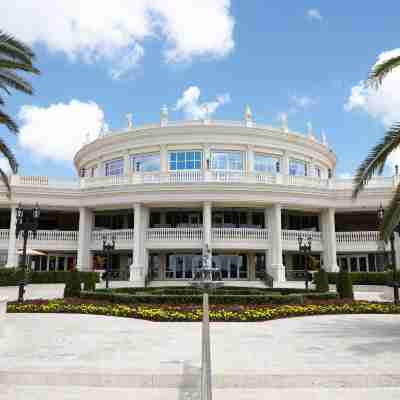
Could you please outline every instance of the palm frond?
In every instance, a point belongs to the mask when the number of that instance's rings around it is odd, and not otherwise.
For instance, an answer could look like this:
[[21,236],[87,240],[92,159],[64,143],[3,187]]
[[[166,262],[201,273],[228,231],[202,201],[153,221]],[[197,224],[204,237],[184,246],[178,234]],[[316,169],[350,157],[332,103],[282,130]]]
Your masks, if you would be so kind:
[[362,162],[358,168],[353,182],[354,184],[352,196],[355,199],[378,169],[378,173],[382,173],[388,156],[400,145],[400,123],[394,123],[386,133],[383,139],[374,147],[372,149],[366,159]]
[[8,87],[10,87],[27,94],[32,94],[33,90],[31,84],[27,81],[20,77],[16,74],[10,71],[2,70],[0,68],[0,82]]
[[6,125],[9,130],[14,133],[18,133],[19,131],[18,125],[15,123],[13,119],[6,114],[0,110],[0,124],[2,124]]
[[18,171],[18,163],[12,151],[2,139],[0,137],[0,153],[8,160],[11,170],[15,175]]
[[20,49],[0,39],[0,52],[4,57],[8,57],[9,59],[16,60],[23,63],[32,64],[32,59],[33,59],[31,55]]
[[400,56],[396,56],[391,58],[384,62],[376,64],[372,69],[369,75],[367,82],[370,86],[374,86],[376,87],[381,85],[384,78],[396,68],[400,66]]
[[34,73],[35,74],[39,74],[40,72],[37,68],[33,67],[33,65],[29,63],[22,63],[11,60],[5,59],[0,58],[0,69],[11,69],[22,70],[28,72]]
[[34,59],[35,55],[31,48],[27,45],[21,41],[17,39],[11,35],[4,32],[4,31],[0,30],[0,43],[5,43],[14,48],[18,50],[23,52],[32,59]]
[[387,242],[395,228],[400,221],[400,184],[398,184],[394,195],[388,207],[385,211],[383,220],[380,227],[380,234],[381,240]]
[[7,175],[0,167],[0,178],[3,182],[7,188],[7,196],[10,200],[11,194],[11,188],[9,180]]
[[7,94],[7,95],[11,95],[11,93],[8,89],[7,86],[1,83],[0,84],[0,89],[4,90]]

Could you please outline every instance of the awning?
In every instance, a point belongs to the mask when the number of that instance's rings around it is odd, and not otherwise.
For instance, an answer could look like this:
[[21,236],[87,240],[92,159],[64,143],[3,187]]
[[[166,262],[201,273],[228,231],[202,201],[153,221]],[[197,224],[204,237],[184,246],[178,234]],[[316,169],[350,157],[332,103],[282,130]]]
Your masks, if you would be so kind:
[[[46,256],[47,254],[43,252],[36,250],[28,248],[26,250],[26,255],[31,256]],[[23,250],[21,249],[19,249],[18,252],[19,255],[21,255],[23,254]]]

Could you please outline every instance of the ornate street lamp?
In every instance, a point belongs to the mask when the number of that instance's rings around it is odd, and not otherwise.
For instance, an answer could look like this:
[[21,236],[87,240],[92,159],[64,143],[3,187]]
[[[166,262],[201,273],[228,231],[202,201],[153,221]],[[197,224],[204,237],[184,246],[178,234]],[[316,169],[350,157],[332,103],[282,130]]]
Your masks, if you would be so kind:
[[308,268],[311,258],[312,237],[309,235],[306,242],[301,235],[300,233],[298,236],[299,251],[300,253],[304,253],[305,261],[305,287],[307,291],[309,288],[309,283]]
[[[390,236],[391,256],[392,260],[393,276],[393,290],[394,304],[398,304],[399,302],[399,283],[397,282],[396,271],[397,270],[396,265],[396,261],[394,243],[394,232],[399,232],[399,230],[400,226],[398,224],[394,229]],[[383,207],[381,203],[377,211],[377,215],[380,226],[381,225],[383,221],[384,215],[384,211]],[[385,256],[386,254],[386,242],[384,245],[385,251]]]
[[27,256],[26,252],[27,248],[27,243],[29,232],[32,232],[32,237],[36,239],[36,236],[40,214],[40,209],[38,204],[36,203],[35,208],[28,210],[24,210],[20,203],[16,209],[16,237],[18,238],[21,232],[23,233],[23,246],[22,257],[20,260],[20,267],[22,271],[22,275],[21,279],[18,284],[19,287],[18,292],[18,302],[24,302],[24,297],[26,282],[26,278]]
[[115,249],[115,236],[113,236],[111,240],[107,238],[106,234],[103,237],[103,250],[106,254],[107,259],[106,268],[106,272],[105,276],[106,280],[106,289],[110,288],[109,287],[109,283],[111,270],[111,259],[112,253]]
[[[208,290],[223,286],[221,279],[220,268],[212,267],[212,260],[211,251],[207,245],[202,260],[201,267],[196,270],[195,279],[192,283],[192,286],[203,289],[203,309],[202,332],[202,353],[201,376],[201,400],[212,400],[211,368],[210,332],[209,315],[209,305]],[[219,280],[216,280],[217,276]]]

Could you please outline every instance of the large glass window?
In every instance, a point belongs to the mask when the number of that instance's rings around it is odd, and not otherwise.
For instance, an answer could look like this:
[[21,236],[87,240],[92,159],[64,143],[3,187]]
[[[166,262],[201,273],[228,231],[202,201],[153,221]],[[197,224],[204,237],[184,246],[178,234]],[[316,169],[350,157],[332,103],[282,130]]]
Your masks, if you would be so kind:
[[221,255],[217,254],[212,257],[212,263],[214,267],[220,268],[222,279],[247,279],[247,255],[243,254],[235,255]]
[[275,157],[269,155],[261,154],[257,154],[255,155],[254,164],[254,170],[257,172],[262,172],[274,175],[278,172],[279,159]]
[[305,161],[292,159],[289,161],[289,175],[296,176],[306,176],[307,174],[307,170]]
[[202,165],[202,151],[182,151],[180,152],[169,152],[169,170],[173,171],[178,170],[186,170],[201,169]]
[[239,151],[230,151],[232,152],[224,151],[216,151],[211,153],[211,163],[212,169],[219,170],[223,170],[242,171],[244,162],[243,161],[243,153]]
[[134,171],[149,172],[160,171],[160,155],[158,154],[146,154],[142,155],[133,155],[130,157],[131,169],[136,170]]
[[123,159],[121,158],[122,159],[118,159],[107,161],[105,164],[105,175],[108,176],[122,176],[124,172],[123,169]]

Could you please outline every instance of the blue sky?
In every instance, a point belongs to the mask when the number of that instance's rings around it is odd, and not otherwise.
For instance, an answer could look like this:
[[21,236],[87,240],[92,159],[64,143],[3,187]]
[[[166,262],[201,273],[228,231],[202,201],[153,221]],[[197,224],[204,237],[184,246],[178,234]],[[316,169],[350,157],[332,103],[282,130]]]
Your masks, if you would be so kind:
[[[33,97],[16,94],[7,99],[7,112],[20,117],[21,137],[17,142],[1,127],[1,132],[14,147],[21,165],[21,174],[75,177],[69,155],[82,142],[88,129],[92,138],[96,136],[102,117],[112,130],[126,126],[125,113],[132,112],[135,125],[159,121],[160,106],[168,104],[171,120],[179,120],[197,115],[201,102],[213,102],[216,109],[213,119],[242,120],[245,105],[250,104],[256,122],[279,126],[278,114],[287,113],[291,130],[306,132],[308,121],[312,122],[316,137],[325,131],[329,142],[338,155],[338,174],[352,174],[369,149],[383,134],[387,126],[400,117],[400,71],[394,74],[378,92],[372,92],[360,83],[381,54],[399,47],[399,28],[400,2],[386,0],[385,7],[378,8],[373,2],[360,2],[328,1],[204,0],[200,11],[198,1],[187,1],[183,10],[178,0],[138,0],[134,8],[125,0],[115,1],[112,12],[105,6],[90,10],[77,8],[76,0],[57,2],[66,5],[55,9],[49,0],[38,11],[35,0],[17,0],[15,5],[0,5],[0,27],[31,43],[37,55],[37,65],[43,73],[40,77],[31,79],[36,90]],[[174,110],[180,98],[182,107]],[[190,87],[198,88],[185,93]]]

